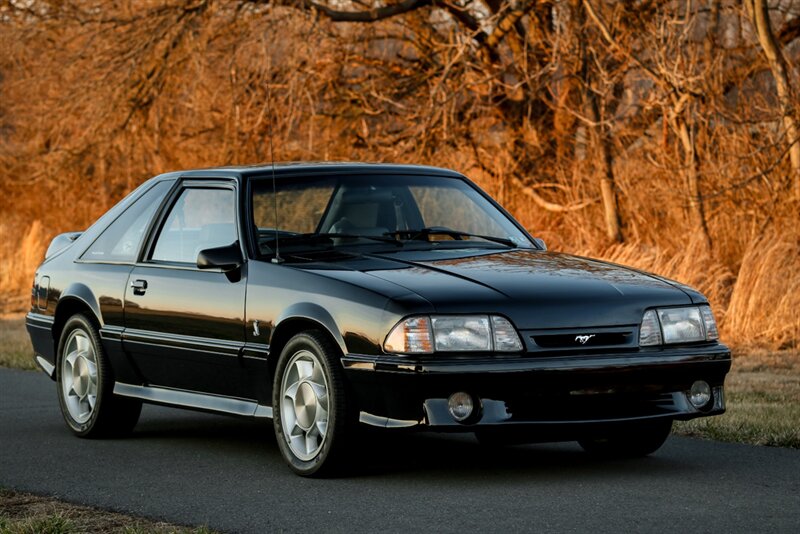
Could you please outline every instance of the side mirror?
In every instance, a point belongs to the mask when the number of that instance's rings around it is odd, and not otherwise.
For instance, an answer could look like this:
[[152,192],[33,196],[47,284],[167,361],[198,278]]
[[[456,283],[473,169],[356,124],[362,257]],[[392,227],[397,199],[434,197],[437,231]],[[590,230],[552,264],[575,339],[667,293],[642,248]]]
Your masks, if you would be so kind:
[[533,240],[536,245],[542,250],[547,250],[547,247],[544,240],[540,238],[534,236]]
[[218,268],[225,272],[233,271],[243,264],[243,259],[238,241],[229,245],[220,247],[205,249],[200,251],[197,258],[197,267],[200,269],[209,269]]

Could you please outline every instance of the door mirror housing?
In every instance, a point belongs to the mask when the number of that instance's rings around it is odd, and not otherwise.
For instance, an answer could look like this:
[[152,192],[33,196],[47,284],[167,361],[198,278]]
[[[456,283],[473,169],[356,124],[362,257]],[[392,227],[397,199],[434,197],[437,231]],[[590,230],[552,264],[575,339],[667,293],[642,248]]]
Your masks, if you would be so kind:
[[238,241],[229,245],[220,247],[204,249],[199,252],[197,259],[197,267],[200,269],[212,269],[216,268],[220,269],[224,272],[232,271],[238,268],[243,264],[243,260],[239,243]]

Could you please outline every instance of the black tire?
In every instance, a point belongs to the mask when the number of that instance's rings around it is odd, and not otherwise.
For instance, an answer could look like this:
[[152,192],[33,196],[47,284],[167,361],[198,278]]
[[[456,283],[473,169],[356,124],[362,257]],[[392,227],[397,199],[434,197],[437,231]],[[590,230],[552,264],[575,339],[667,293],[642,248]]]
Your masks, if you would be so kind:
[[[114,381],[113,370],[105,353],[94,321],[84,314],[76,314],[68,319],[62,331],[58,347],[56,362],[56,383],[60,409],[69,429],[77,436],[87,438],[94,438],[120,436],[129,433],[135,426],[139,418],[142,405],[141,401],[113,395]],[[68,382],[65,388],[65,381],[70,379],[64,377],[65,361],[70,355],[67,351],[69,343],[78,338],[84,343],[88,343],[94,353],[93,363],[96,367],[95,380],[87,378],[83,388],[91,381],[95,384],[93,391],[95,392],[93,406],[84,412],[85,418],[74,415],[74,401],[69,400],[70,394],[65,390],[71,388]],[[86,370],[88,364],[82,363]]]
[[664,443],[670,434],[672,426],[672,419],[650,421],[610,428],[595,435],[578,441],[581,447],[587,452],[597,456],[615,458],[630,458],[646,456],[658,450]]
[[[291,338],[282,351],[277,366],[273,383],[273,420],[276,440],[283,456],[290,468],[299,475],[320,477],[340,474],[348,455],[348,443],[357,431],[357,417],[342,369],[339,348],[321,331],[312,330],[300,333]],[[309,451],[304,455],[296,450],[302,435],[307,443],[316,444],[317,448]],[[314,375],[300,379],[298,362],[312,365]],[[326,383],[326,396],[318,396],[318,387],[306,386],[312,383],[318,384],[323,376]],[[296,408],[301,388],[305,388],[306,393],[299,403],[303,406],[313,405],[313,416],[309,415],[311,410],[304,407]],[[283,394],[285,381],[289,392],[291,385],[301,384],[295,389],[295,398]],[[323,437],[319,429],[324,412],[328,413]],[[309,404],[305,402],[312,390],[314,394],[313,401]],[[287,410],[286,418],[294,421],[284,421],[282,406]]]

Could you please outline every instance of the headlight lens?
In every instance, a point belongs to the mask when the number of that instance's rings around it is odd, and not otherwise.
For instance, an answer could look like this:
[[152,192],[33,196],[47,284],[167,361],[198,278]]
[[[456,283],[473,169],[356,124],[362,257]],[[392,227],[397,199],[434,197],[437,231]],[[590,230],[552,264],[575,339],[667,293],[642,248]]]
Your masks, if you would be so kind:
[[433,326],[435,347],[435,351],[491,351],[491,338],[488,316],[469,316],[465,317],[457,316],[435,316],[431,318]]
[[385,352],[405,354],[423,354],[435,352],[488,352],[492,351],[515,352],[522,350],[522,343],[513,326],[506,318],[498,316],[482,315],[457,316],[452,315],[440,315],[436,316],[418,316],[405,319],[397,324],[388,335],[384,344]]
[[662,308],[645,311],[640,329],[640,346],[651,346],[665,344],[676,344],[715,340],[719,337],[715,319],[708,305],[674,308]]
[[662,326],[663,337],[665,344],[669,344],[701,341],[705,340],[705,335],[703,323],[700,313],[699,308],[695,307],[683,308],[659,309],[658,312],[659,320]]

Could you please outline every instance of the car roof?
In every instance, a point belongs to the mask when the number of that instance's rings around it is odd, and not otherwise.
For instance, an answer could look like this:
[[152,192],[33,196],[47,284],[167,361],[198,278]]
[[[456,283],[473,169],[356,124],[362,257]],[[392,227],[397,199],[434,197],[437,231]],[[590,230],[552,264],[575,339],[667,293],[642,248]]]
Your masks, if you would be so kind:
[[464,178],[462,174],[452,170],[430,166],[402,164],[347,162],[277,162],[273,165],[268,163],[242,166],[228,166],[171,172],[159,176],[163,178],[188,177],[200,179],[204,178],[235,177],[243,178],[261,176],[272,176],[273,168],[276,178],[282,176],[312,174],[352,174],[431,175]]

